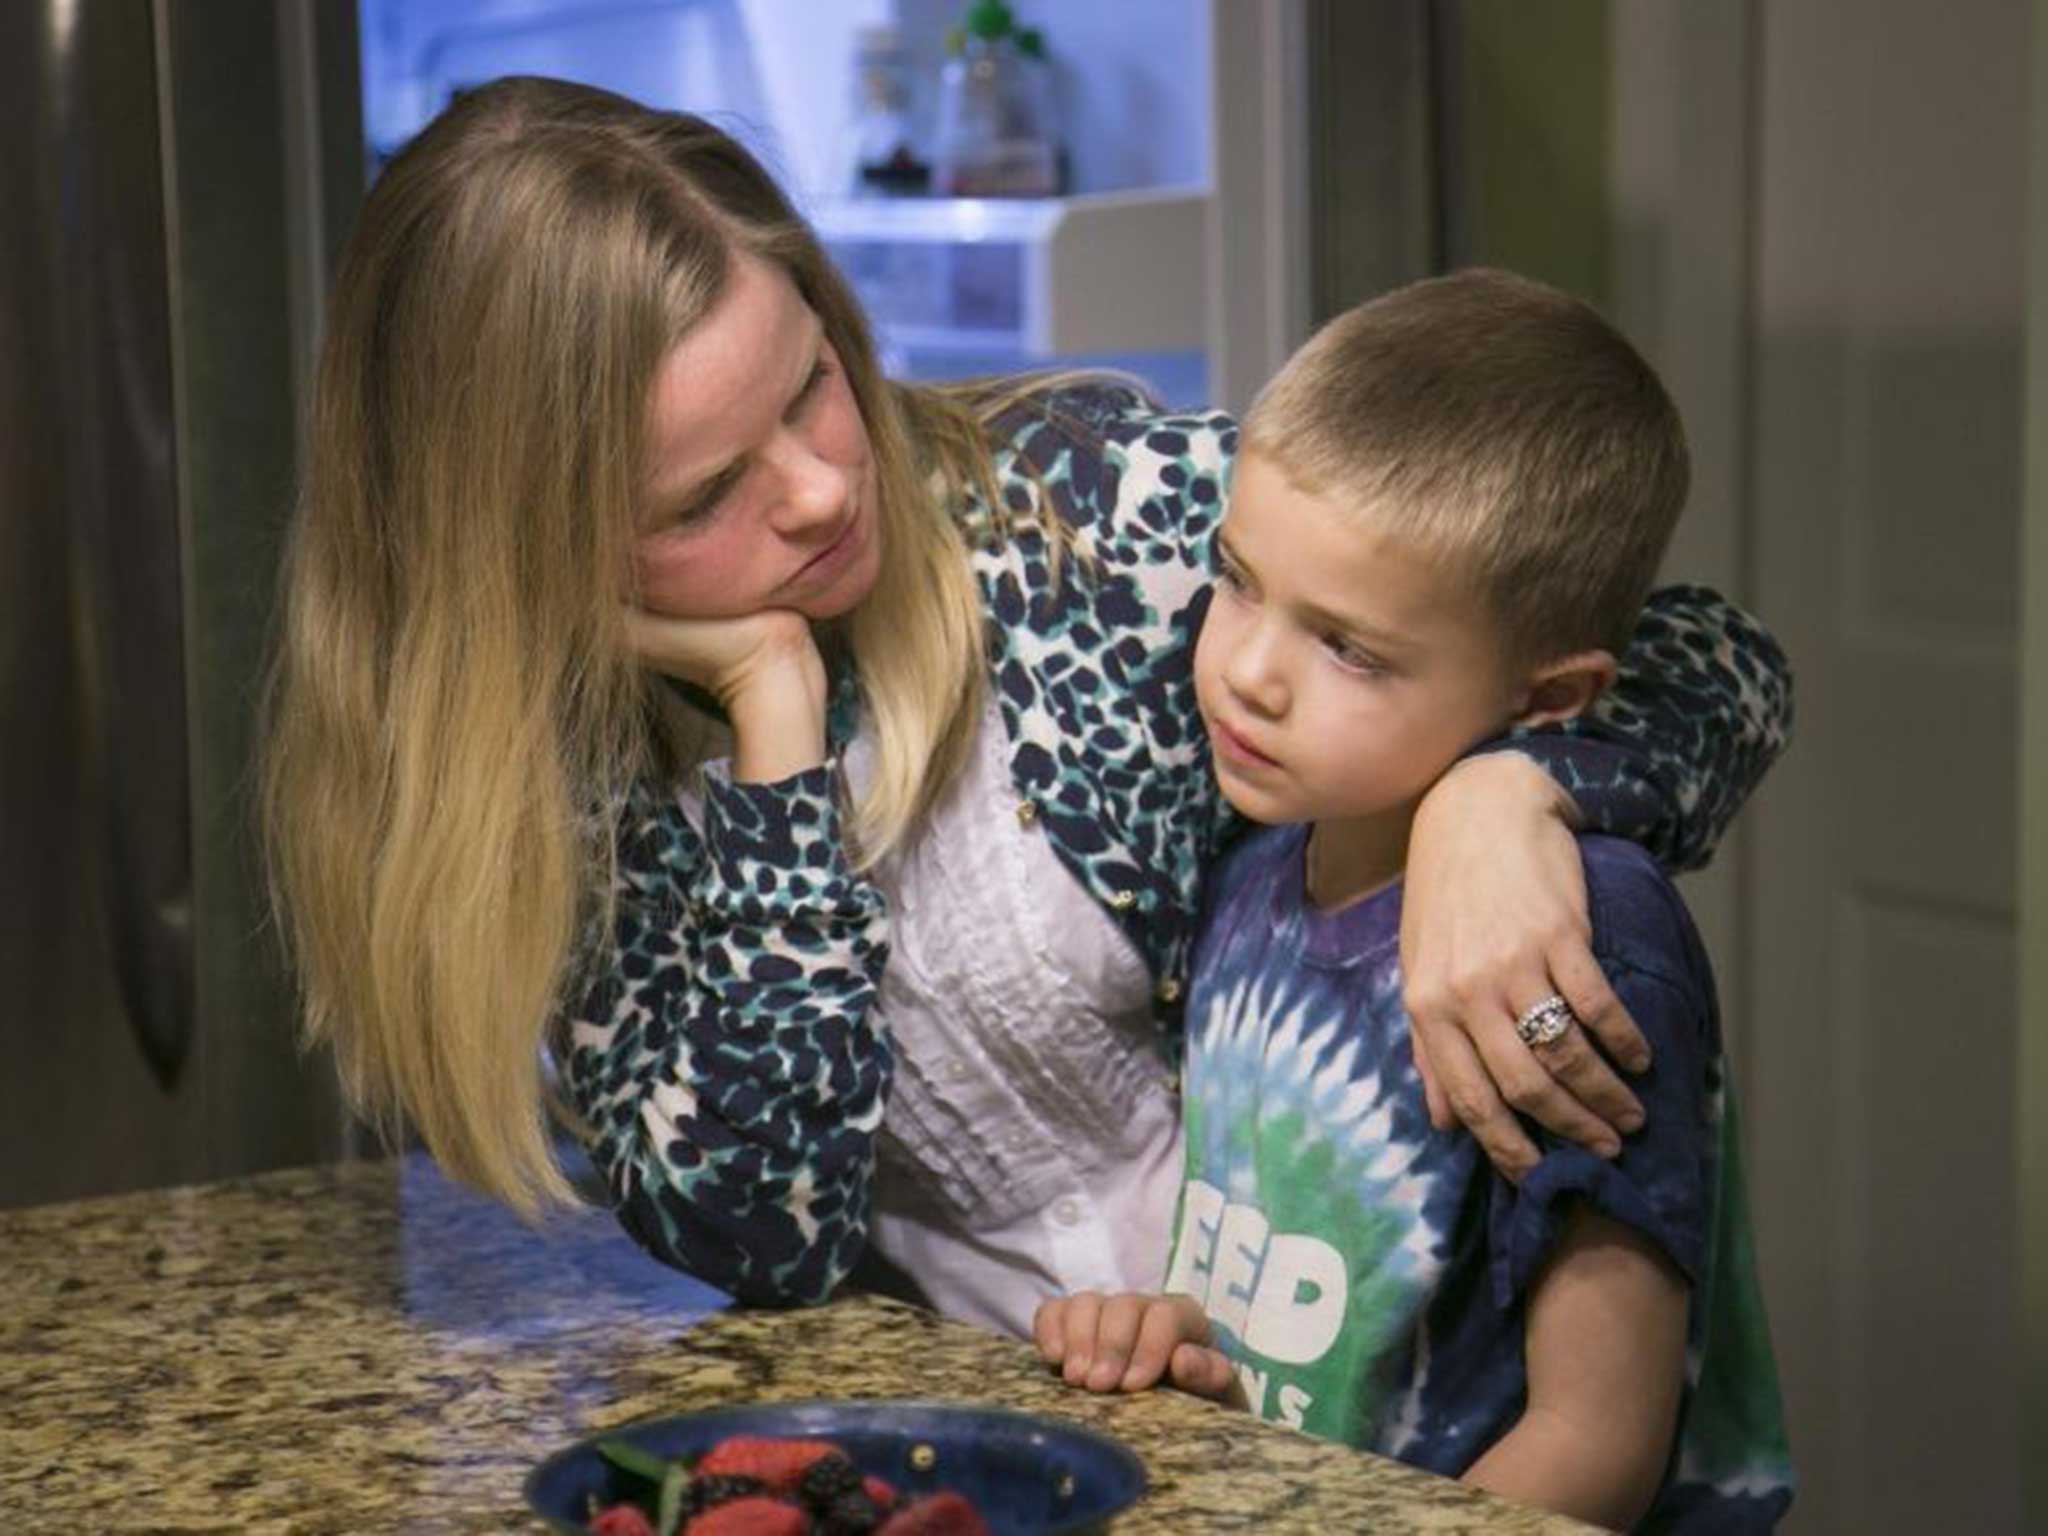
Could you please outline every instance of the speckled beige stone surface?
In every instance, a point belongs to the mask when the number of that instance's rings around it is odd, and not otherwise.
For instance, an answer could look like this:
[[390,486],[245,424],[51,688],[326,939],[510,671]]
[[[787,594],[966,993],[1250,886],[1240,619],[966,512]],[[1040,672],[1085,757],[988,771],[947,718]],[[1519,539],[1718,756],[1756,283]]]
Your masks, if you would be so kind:
[[644,1258],[596,1211],[533,1231],[410,1160],[291,1172],[209,1186],[0,1213],[0,1528],[10,1531],[538,1531],[520,1500],[524,1474],[551,1449],[622,1422],[737,1402],[829,1396],[938,1398],[1057,1414],[1120,1437],[1147,1463],[1151,1490],[1115,1532],[1572,1532],[1587,1528],[1483,1497],[1455,1484],[1167,1392],[1100,1399],[1060,1386],[1025,1345],[866,1297],[807,1312],[714,1314],[719,1298]]

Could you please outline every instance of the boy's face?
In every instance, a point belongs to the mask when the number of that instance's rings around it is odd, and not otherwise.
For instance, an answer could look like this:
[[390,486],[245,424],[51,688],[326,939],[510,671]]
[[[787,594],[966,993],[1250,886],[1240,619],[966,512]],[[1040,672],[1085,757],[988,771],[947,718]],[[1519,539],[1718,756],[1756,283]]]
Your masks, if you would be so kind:
[[1262,454],[1241,457],[1217,543],[1215,596],[1194,657],[1198,696],[1221,788],[1238,810],[1260,822],[1338,821],[1409,808],[1468,747],[1506,727],[1525,697],[1498,653],[1493,627],[1468,589],[1379,529],[1369,511],[1354,511],[1299,490]]

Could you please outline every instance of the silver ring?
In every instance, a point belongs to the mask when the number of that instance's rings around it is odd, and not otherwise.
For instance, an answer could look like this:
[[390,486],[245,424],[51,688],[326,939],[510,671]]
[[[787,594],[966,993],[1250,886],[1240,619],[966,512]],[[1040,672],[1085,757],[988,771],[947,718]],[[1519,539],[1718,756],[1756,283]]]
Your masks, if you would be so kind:
[[1515,1025],[1517,1035],[1525,1045],[1532,1047],[1552,1043],[1564,1035],[1579,1020],[1562,995],[1552,994],[1533,1005],[1521,1014]]

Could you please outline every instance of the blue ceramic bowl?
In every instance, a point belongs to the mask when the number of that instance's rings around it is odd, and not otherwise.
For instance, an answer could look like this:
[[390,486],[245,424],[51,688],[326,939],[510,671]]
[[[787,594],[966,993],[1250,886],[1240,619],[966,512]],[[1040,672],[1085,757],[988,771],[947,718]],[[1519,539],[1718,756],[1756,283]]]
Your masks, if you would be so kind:
[[840,1446],[863,1473],[882,1477],[907,1499],[948,1488],[972,1500],[995,1536],[1073,1536],[1100,1528],[1146,1491],[1146,1473],[1137,1456],[1117,1441],[1056,1418],[937,1402],[889,1400],[831,1400],[741,1406],[628,1424],[553,1454],[529,1475],[524,1489],[528,1504],[558,1531],[583,1532],[591,1496],[602,1506],[624,1497],[631,1483],[595,1450],[598,1440],[619,1440],[663,1458],[695,1457],[732,1434],[829,1439]]

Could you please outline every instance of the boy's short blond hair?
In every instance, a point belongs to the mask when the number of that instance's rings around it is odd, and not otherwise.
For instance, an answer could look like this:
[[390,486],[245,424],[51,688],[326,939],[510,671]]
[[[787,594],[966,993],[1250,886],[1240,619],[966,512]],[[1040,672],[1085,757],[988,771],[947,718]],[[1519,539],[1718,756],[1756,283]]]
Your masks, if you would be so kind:
[[1508,272],[1479,268],[1405,286],[1336,317],[1298,350],[1256,400],[1247,419],[1245,451],[1262,454],[1302,491],[1365,511],[1467,581],[1491,610],[1511,655],[1532,664],[1589,648],[1624,649],[1687,494],[1690,461],[1678,413],[1652,368],[1596,311],[1565,293]]

